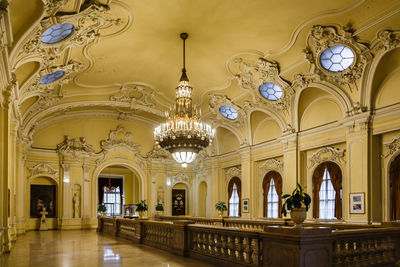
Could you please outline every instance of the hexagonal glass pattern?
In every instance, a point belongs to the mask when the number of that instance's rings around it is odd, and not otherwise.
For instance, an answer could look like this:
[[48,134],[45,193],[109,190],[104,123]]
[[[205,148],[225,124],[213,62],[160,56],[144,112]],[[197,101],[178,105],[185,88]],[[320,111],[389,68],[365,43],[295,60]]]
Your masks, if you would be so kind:
[[234,108],[230,106],[224,105],[219,108],[221,115],[228,119],[233,120],[234,120],[238,117],[238,113],[237,112]]
[[54,82],[59,79],[65,75],[65,72],[61,70],[58,70],[54,72],[46,75],[41,78],[40,83],[41,84],[48,84]]
[[53,26],[49,28],[44,32],[42,37],[41,40],[43,43],[52,44],[59,42],[63,40],[72,34],[74,30],[74,25],[70,23],[64,23],[62,24],[58,24]]
[[259,87],[260,94],[265,98],[272,101],[275,101],[281,98],[283,94],[282,88],[276,84],[271,82],[266,82]]
[[339,72],[343,71],[348,68],[353,64],[354,60],[354,54],[352,50],[348,47],[341,45],[335,45],[323,51],[320,57],[320,62],[323,67],[327,70],[333,72]]

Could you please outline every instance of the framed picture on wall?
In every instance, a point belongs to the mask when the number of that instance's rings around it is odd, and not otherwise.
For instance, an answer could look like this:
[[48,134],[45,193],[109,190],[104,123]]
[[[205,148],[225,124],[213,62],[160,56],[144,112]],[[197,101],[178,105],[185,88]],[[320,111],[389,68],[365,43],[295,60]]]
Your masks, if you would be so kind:
[[248,199],[243,199],[242,206],[242,213],[248,213],[249,211],[249,199],[247,198]]
[[350,214],[365,214],[365,193],[363,192],[359,193],[350,193]]

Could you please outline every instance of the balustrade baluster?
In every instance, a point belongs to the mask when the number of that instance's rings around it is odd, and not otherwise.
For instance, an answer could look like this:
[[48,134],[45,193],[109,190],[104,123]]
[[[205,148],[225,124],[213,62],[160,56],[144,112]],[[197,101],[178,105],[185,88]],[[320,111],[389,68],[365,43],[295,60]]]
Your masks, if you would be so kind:
[[219,234],[215,234],[215,253],[214,255],[218,257],[221,256],[221,237],[223,237]]
[[229,256],[228,252],[228,248],[227,237],[225,235],[221,235],[221,242],[222,252],[222,256],[228,258]]
[[252,250],[250,241],[249,237],[244,237],[243,240],[243,253],[245,262],[249,264],[251,263],[251,256]]
[[243,256],[244,252],[243,241],[243,237],[239,237],[241,236],[237,237],[236,247],[237,253],[237,259],[241,262],[245,261],[244,260],[244,254]]
[[236,259],[235,246],[235,237],[229,236],[228,235],[228,240],[229,256],[230,259],[234,260]]

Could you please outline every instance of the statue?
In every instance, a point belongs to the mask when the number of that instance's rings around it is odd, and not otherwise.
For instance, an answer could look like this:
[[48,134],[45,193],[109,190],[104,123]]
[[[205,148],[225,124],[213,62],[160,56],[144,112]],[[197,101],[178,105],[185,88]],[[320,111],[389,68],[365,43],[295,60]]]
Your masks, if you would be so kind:
[[80,202],[79,197],[77,193],[75,193],[73,198],[74,206],[74,218],[79,218],[79,206]]
[[40,226],[39,230],[41,231],[45,231],[49,229],[48,228],[46,222],[47,220],[46,215],[49,213],[47,212],[45,207],[43,207],[42,211],[39,213],[43,216],[40,219]]

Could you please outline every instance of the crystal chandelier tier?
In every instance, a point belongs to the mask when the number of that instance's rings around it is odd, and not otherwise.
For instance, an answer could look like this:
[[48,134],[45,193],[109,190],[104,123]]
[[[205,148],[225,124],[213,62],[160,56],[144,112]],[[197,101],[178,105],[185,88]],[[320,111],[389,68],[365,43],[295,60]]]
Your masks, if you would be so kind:
[[154,129],[154,137],[156,144],[170,152],[175,160],[183,165],[181,167],[187,167],[187,164],[192,162],[200,151],[211,144],[215,134],[215,130],[208,124],[200,121],[201,111],[192,104],[192,92],[193,88],[189,85],[189,80],[186,74],[185,61],[185,41],[188,37],[188,33],[181,33],[180,36],[183,41],[183,63],[182,74],[176,90],[176,102],[174,108],[172,108],[165,114],[167,119],[166,121]]

